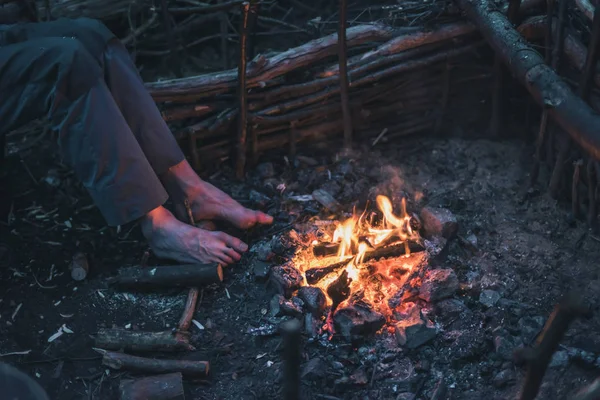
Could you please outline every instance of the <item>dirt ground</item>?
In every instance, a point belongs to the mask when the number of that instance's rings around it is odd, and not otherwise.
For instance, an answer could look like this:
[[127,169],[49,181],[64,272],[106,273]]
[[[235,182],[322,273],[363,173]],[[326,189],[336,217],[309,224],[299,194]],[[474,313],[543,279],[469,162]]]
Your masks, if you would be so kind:
[[[413,210],[426,204],[446,207],[458,217],[460,240],[452,241],[444,267],[454,269],[463,287],[453,298],[465,306],[457,319],[446,324],[439,321],[436,339],[412,351],[392,344],[384,333],[352,348],[337,337],[327,343],[304,341],[302,399],[429,399],[442,376],[453,399],[512,399],[523,382],[525,369],[514,365],[507,355],[515,346],[529,344],[563,293],[574,288],[584,292],[595,311],[598,307],[600,239],[589,232],[583,222],[569,222],[567,205],[552,201],[542,188],[525,198],[521,195],[529,170],[532,150],[519,141],[492,142],[484,140],[417,138],[393,144],[381,143],[371,150],[358,152],[348,161],[306,151],[318,164],[289,166],[283,156],[272,156],[242,184],[235,183],[226,167],[210,181],[249,206],[262,208],[276,216],[275,226],[238,234],[249,243],[292,228],[294,222],[323,211],[315,201],[299,205],[287,200],[290,195],[310,194],[315,188],[325,188],[350,211],[352,205],[381,190],[397,197],[403,192],[423,191],[423,201],[408,203]],[[53,142],[44,140],[9,158],[8,174],[3,178],[1,202],[0,295],[0,358],[34,376],[53,399],[116,399],[119,381],[130,374],[103,367],[99,355],[93,351],[93,334],[102,327],[154,330],[171,329],[177,324],[186,296],[185,290],[154,294],[115,292],[104,283],[119,267],[138,264],[145,248],[138,226],[109,229],[68,168],[60,164]],[[188,399],[281,399],[281,338],[249,336],[246,329],[263,325],[272,293],[264,284],[255,281],[247,258],[226,270],[223,285],[205,288],[195,318],[205,329],[192,326],[193,342],[199,350],[181,357],[211,361],[212,376],[205,382],[185,382]],[[599,319],[577,320],[571,327],[544,380],[539,399],[566,399],[598,375],[593,361],[600,353]],[[71,258],[78,249],[88,253],[91,273],[85,281],[73,282],[68,267]],[[480,301],[481,290],[492,290],[501,297],[489,308]],[[10,137],[12,149],[25,146],[35,135]],[[593,362],[583,363],[571,355],[585,350]],[[49,343],[49,338],[65,325],[69,331]],[[537,327],[525,328],[532,320]],[[151,257],[150,265],[161,262]]]

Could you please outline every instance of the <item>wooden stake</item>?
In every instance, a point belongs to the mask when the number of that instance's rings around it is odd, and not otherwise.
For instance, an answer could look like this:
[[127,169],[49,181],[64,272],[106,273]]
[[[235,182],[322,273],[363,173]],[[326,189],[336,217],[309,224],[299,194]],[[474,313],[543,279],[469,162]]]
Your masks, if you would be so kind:
[[341,105],[344,131],[344,145],[346,148],[350,148],[352,144],[352,140],[353,132],[350,106],[349,101],[349,83],[347,63],[347,46],[346,35],[347,13],[347,0],[340,0],[339,5],[338,41],[338,56],[339,62],[340,84]]
[[239,120],[237,144],[236,175],[237,179],[243,179],[245,174],[246,157],[247,149],[247,133],[248,129],[247,106],[246,70],[247,66],[247,54],[248,30],[249,10],[250,6],[248,2],[244,2],[241,6],[242,10],[242,20],[240,36],[239,58],[238,71],[238,106],[239,112],[238,116]]

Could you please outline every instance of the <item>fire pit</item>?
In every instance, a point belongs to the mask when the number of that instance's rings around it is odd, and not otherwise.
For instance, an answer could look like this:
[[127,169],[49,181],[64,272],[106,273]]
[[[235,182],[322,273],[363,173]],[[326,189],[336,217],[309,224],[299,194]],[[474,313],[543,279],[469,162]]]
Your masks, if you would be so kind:
[[355,211],[337,218],[309,221],[296,229],[273,238],[271,243],[285,243],[286,250],[281,258],[284,262],[272,268],[269,282],[278,293],[271,301],[270,310],[273,317],[284,315],[298,317],[304,315],[306,331],[312,337],[322,336],[331,339],[335,333],[352,342],[384,329],[395,334],[399,344],[416,348],[435,337],[436,328],[427,316],[428,304],[452,296],[458,288],[458,280],[454,272],[448,269],[431,269],[430,262],[438,257],[446,245],[446,238],[456,233],[457,220],[442,209],[421,209],[421,217],[407,211],[407,201],[404,197],[395,208],[389,197],[378,195],[375,200],[376,210],[368,205],[361,213]]

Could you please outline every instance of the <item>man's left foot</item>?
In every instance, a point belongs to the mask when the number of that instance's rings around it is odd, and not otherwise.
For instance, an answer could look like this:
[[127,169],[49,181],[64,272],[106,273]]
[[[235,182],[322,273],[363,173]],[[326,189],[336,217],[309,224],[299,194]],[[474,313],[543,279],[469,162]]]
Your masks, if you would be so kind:
[[226,221],[241,229],[247,229],[259,224],[269,224],[273,223],[273,217],[262,212],[249,209],[244,207],[225,193],[209,183],[202,180],[198,176],[186,160],[171,168],[163,180],[168,191],[174,202],[176,215],[185,222],[187,215],[183,200],[188,199],[195,220],[210,220],[217,219]]

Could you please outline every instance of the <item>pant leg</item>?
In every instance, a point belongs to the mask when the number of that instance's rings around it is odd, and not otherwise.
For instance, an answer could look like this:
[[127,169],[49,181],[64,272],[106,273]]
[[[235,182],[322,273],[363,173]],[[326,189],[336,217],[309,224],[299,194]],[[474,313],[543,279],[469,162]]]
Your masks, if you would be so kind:
[[184,156],[178,144],[144,85],[142,80],[127,50],[107,27],[99,21],[86,18],[77,19],[61,19],[54,21],[42,23],[12,25],[6,34],[8,42],[15,42],[44,37],[74,37],[81,42],[102,68],[105,81],[116,103],[156,174],[161,175],[171,167],[183,161]]
[[137,219],[166,201],[167,194],[120,111],[103,79],[101,68],[79,40],[67,37],[36,39],[0,47],[0,131],[7,132],[27,121],[48,115],[53,128],[59,132],[59,147],[64,158],[74,169],[78,177],[87,189],[109,225],[121,225]]

